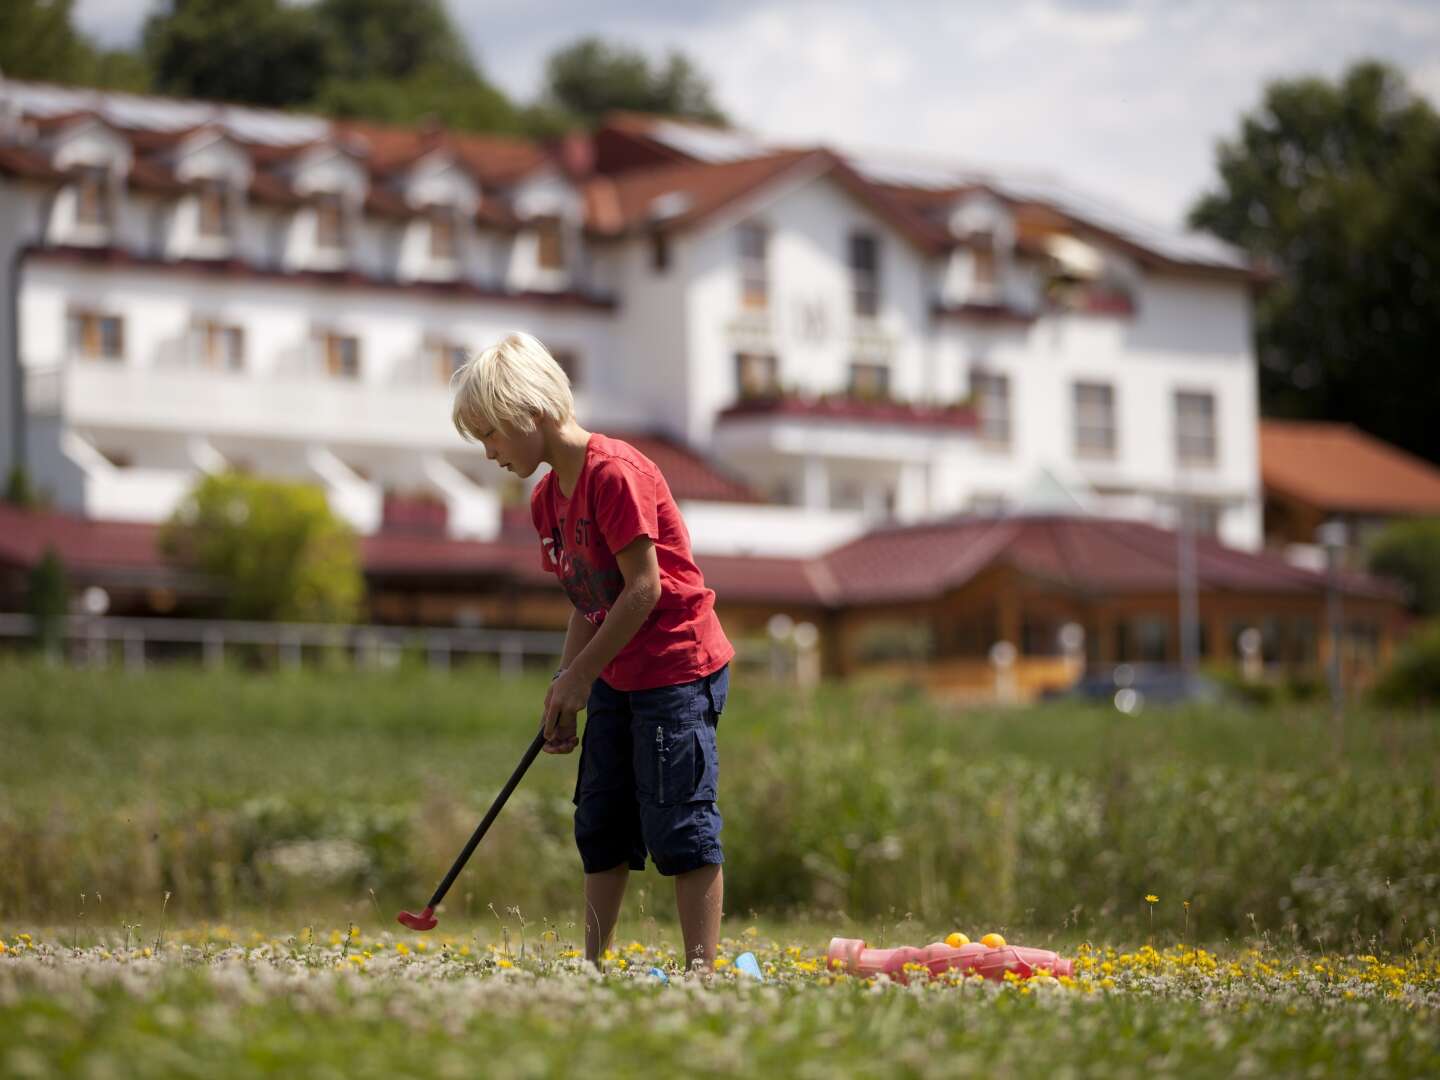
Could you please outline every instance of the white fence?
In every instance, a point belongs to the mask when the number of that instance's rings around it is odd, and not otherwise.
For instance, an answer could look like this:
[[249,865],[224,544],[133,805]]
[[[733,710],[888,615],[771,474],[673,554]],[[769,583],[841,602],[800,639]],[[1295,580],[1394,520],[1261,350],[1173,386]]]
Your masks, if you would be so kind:
[[[106,667],[117,656],[127,670],[139,672],[161,657],[167,660],[199,659],[208,668],[223,666],[227,648],[238,646],[258,647],[281,667],[298,668],[304,662],[307,648],[314,657],[342,657],[363,668],[394,668],[406,652],[424,656],[432,670],[447,670],[454,659],[488,656],[497,658],[502,675],[519,675],[528,660],[556,663],[563,652],[564,634],[555,632],[445,627],[281,623],[221,620],[70,616],[61,621],[64,658],[78,666]],[[0,613],[0,640],[34,638],[36,621],[29,615]]]

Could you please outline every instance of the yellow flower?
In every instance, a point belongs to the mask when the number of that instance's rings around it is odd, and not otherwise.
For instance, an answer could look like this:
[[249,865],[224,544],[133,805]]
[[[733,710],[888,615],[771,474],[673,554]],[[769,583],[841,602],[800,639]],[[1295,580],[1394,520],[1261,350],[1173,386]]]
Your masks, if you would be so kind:
[[7,950],[7,948],[3,941],[0,941],[0,954],[4,954]]
[[1157,902],[1159,898],[1154,894],[1147,894],[1144,898],[1147,903],[1153,904]]
[[395,951],[400,955],[408,955],[410,951],[408,947],[402,942],[395,944]]
[[498,967],[505,969],[511,969],[514,965],[510,960],[501,958],[498,962]]

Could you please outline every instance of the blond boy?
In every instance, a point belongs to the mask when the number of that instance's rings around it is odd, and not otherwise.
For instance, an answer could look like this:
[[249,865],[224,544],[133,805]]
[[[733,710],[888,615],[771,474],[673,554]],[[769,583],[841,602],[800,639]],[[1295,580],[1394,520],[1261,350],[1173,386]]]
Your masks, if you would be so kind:
[[713,971],[723,899],[716,728],[728,694],[728,664],[735,653],[714,612],[714,597],[692,559],[688,532],[666,482],[655,464],[624,441],[586,431],[576,422],[568,377],[539,341],[518,331],[471,357],[454,378],[453,424],[464,437],[484,444],[487,457],[522,478],[532,475],[542,462],[552,467],[531,493],[531,515],[539,536],[541,567],[556,574],[572,604],[561,663],[542,706],[547,753],[570,753],[577,746],[577,713],[587,712],[575,794],[575,835],[584,870],[586,956],[598,965],[614,933],[630,870],[643,870],[647,851],[662,875],[673,876],[687,963]]

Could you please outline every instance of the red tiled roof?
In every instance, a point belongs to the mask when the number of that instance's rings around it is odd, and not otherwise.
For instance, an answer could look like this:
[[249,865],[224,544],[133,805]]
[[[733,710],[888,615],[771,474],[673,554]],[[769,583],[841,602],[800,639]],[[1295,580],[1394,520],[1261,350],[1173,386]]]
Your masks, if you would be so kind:
[[[926,600],[959,587],[993,565],[1010,565],[1025,575],[1077,593],[1101,596],[1164,592],[1175,588],[1177,551],[1174,533],[1143,523],[1083,517],[1021,517],[1001,519],[962,518],[938,523],[875,530],[816,559],[702,555],[696,561],[723,600],[841,606]],[[0,503],[0,562],[27,569],[40,560],[47,546],[54,545],[68,568],[90,575],[172,570],[155,547],[156,525],[82,519],[71,514],[22,510]],[[468,575],[507,577],[523,585],[547,585],[551,576],[540,569],[533,538],[514,536],[488,542],[399,533],[382,533],[360,538],[362,566],[371,575],[453,578]],[[1323,593],[1325,575],[1291,565],[1277,556],[1229,549],[1211,538],[1196,537],[1196,573],[1200,590],[1262,594]],[[1346,594],[1401,602],[1392,585],[1360,575],[1345,575],[1340,582]]]
[[758,397],[739,401],[722,411],[716,419],[720,422],[754,416],[785,416],[950,428],[973,429],[978,422],[974,409],[968,406],[934,406],[878,400],[874,401],[845,397],[839,398]]
[[366,149],[370,170],[381,175],[403,170],[437,149],[445,150],[484,187],[503,187],[510,186],[551,159],[542,146],[522,138],[498,135],[468,133],[423,127],[404,128],[359,121],[336,121],[334,126],[337,133],[353,140]]
[[627,442],[659,467],[675,499],[748,503],[764,503],[765,498],[736,476],[731,475],[720,465],[696,450],[664,434],[618,432],[606,431],[610,436]]
[[[651,226],[673,231],[694,227],[732,203],[801,168],[808,167],[829,178],[888,223],[921,250],[932,253],[944,250],[950,241],[918,213],[857,174],[843,160],[823,148],[780,151],[746,159],[717,163],[683,163],[631,169],[614,176],[596,176],[584,186],[588,220],[593,231],[601,235],[620,235]],[[677,210],[656,221],[657,201],[666,196],[677,199]]]
[[81,569],[160,566],[163,561],[155,547],[157,527],[150,524],[88,519],[59,511],[26,511],[0,500],[0,562],[23,567],[32,566],[42,558],[46,548],[53,545],[67,566]]
[[1260,426],[1261,481],[1266,489],[1303,501],[1324,511],[1387,514],[1440,514],[1440,468],[1345,423],[1262,420]]
[[65,173],[53,167],[46,155],[29,149],[15,146],[0,146],[0,175],[6,175],[24,179],[31,179],[47,181],[58,181],[65,178]]
[[[1041,516],[992,519],[960,518],[945,522],[873,531],[822,557],[838,584],[838,603],[873,603],[938,596],[965,583],[991,565],[1007,564],[1027,575],[1076,592],[1103,595],[1161,592],[1176,587],[1178,554],[1175,533],[1145,523],[1102,518]],[[1195,537],[1197,582],[1200,590],[1263,593],[1324,592],[1325,575],[1294,566],[1277,556],[1231,549],[1208,537]],[[1360,575],[1347,575],[1341,582],[1345,592],[1394,600],[1398,595],[1390,584]]]
[[718,164],[687,163],[632,170],[617,177],[596,177],[585,185],[587,218],[596,232],[620,234],[649,224],[656,200],[664,196],[676,196],[680,209],[663,220],[665,228],[681,228],[695,223],[796,166],[807,155],[803,153],[785,153]]
[[699,554],[694,557],[708,587],[716,591],[718,604],[743,603],[826,607],[833,592],[822,565],[813,560],[766,556],[738,556]]

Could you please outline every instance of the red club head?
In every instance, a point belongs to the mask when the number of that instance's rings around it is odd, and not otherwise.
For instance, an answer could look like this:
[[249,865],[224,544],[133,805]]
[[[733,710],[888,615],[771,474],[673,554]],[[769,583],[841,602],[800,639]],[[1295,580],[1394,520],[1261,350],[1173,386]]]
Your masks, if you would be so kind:
[[427,931],[435,927],[439,921],[434,917],[434,908],[427,906],[421,913],[417,914],[406,911],[399,912],[397,919],[401,924],[415,931]]

